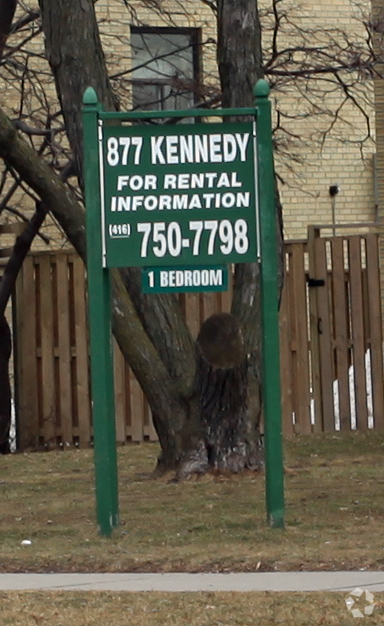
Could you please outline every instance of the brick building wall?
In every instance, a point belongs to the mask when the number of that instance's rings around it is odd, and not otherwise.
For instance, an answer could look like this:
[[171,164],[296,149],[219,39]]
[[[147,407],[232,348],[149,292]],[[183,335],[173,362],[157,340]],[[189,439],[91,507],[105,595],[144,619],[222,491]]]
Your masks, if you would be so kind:
[[[379,241],[380,248],[381,270],[381,281],[382,309],[384,312],[384,78],[377,78],[374,85],[375,97],[376,149],[376,183],[377,219],[381,229]],[[380,25],[379,31],[384,32],[383,28],[384,22],[384,10],[382,4],[379,0],[372,0],[373,17]],[[375,50],[378,55],[382,55],[384,50],[384,35],[377,31],[374,41]],[[379,67],[380,72],[384,77],[384,64]]]
[[[280,132],[277,136],[280,146],[276,154],[276,165],[283,182],[280,186],[284,212],[285,238],[305,237],[308,223],[330,223],[332,215],[329,187],[336,183],[341,187],[336,200],[336,219],[337,223],[375,220],[374,156],[375,152],[374,137],[375,130],[373,100],[373,86],[368,83],[359,85],[363,105],[370,122],[371,139],[367,139],[367,120],[356,107],[346,103],[339,114],[341,119],[335,123],[332,114],[327,116],[315,114],[314,106],[319,105],[319,97],[311,107],[303,98],[302,87],[297,90],[293,84],[273,94],[279,108],[289,115],[295,114],[295,119],[284,119],[283,123],[287,133]],[[104,38],[114,36],[109,59],[121,69],[122,65],[129,64],[129,33],[131,25],[170,26],[170,14],[173,26],[184,26],[201,28],[201,41],[216,40],[215,19],[208,5],[198,0],[188,0],[181,5],[172,0],[161,4],[163,13],[150,12],[141,3],[135,3],[135,20],[126,12],[123,19],[120,3],[115,0],[101,0],[97,5],[99,13],[108,23],[108,36],[103,26]],[[290,15],[301,28],[314,33],[311,43],[321,46],[329,38],[321,33],[322,29],[331,31],[336,27],[346,32],[351,40],[359,41],[366,35],[361,20],[365,17],[350,0],[304,0],[297,9],[292,5]],[[204,82],[214,84],[217,79],[214,44],[204,45],[202,64]],[[323,110],[336,111],[343,101],[342,94],[333,90],[324,97],[322,104]],[[269,4],[262,2],[260,7],[265,28],[264,45],[268,48],[271,34],[268,28],[270,21],[266,15]],[[295,35],[292,28],[285,27],[279,46],[295,45]],[[328,87],[322,80],[312,86],[324,92]],[[323,144],[321,134],[332,125]],[[300,137],[300,142],[296,139],[287,141],[288,136]]]
[[[336,222],[372,221],[375,217],[374,155],[376,150],[373,138],[365,140],[367,133],[366,120],[356,107],[346,104],[342,107],[342,119],[332,124],[332,115],[326,116],[315,110],[305,97],[303,84],[299,81],[273,91],[273,98],[279,108],[287,117],[283,117],[282,124],[287,132],[277,132],[276,168],[283,182],[280,187],[283,204],[285,235],[287,239],[305,237],[308,223],[331,223],[330,185],[337,183],[341,189],[336,200]],[[133,3],[129,12],[121,0],[100,0],[96,4],[106,56],[114,74],[130,68],[131,61],[130,44],[130,27],[144,25],[156,27],[185,27],[201,29],[201,41],[205,43],[201,60],[202,77],[206,85],[213,88],[217,83],[216,52],[215,47],[216,29],[215,18],[209,6],[200,0],[164,0],[161,4],[161,12],[137,1]],[[299,7],[290,9],[289,15],[304,31],[313,30],[309,40],[312,44],[322,44],[322,28],[329,32],[323,41],[329,41],[329,35],[334,27],[344,29],[355,41],[365,36],[355,4],[349,0],[303,0]],[[322,102],[323,110],[335,111],[342,103],[341,95],[332,89],[325,96],[323,81],[313,85],[324,94],[316,98],[316,105]],[[264,47],[269,48],[271,36],[267,2],[263,1],[260,6],[264,27]],[[287,25],[279,45],[294,45],[295,31]],[[7,84],[7,104],[10,111],[12,101],[17,102],[17,85]],[[373,101],[373,88],[368,82],[359,86],[363,98]],[[370,122],[372,137],[375,129],[373,104],[364,104]],[[52,245],[63,245],[62,235],[52,235]],[[320,135],[330,126],[324,144]],[[53,101],[55,97],[52,81],[49,92]],[[34,45],[43,49],[42,39]],[[37,59],[31,62],[41,66],[42,61]],[[53,234],[51,222],[47,230]],[[41,241],[36,241],[38,248],[43,245]],[[364,0],[368,11],[370,2]],[[127,107],[130,101],[127,93]]]
[[[282,158],[276,157],[277,167],[286,183],[280,186],[284,210],[285,233],[287,238],[305,237],[307,224],[331,223],[332,210],[329,187],[337,183],[341,188],[336,198],[336,223],[370,221],[375,218],[374,176],[375,130],[373,99],[373,86],[367,82],[358,84],[354,92],[359,94],[358,101],[363,106],[368,119],[355,107],[345,102],[341,90],[336,91],[326,77],[313,82],[312,93],[318,88],[323,97],[311,99],[320,107],[319,115],[307,101],[307,93],[302,83],[295,89],[294,85],[277,97],[277,102],[284,110],[296,114],[296,119],[282,121],[291,134],[300,136],[301,144],[288,146],[287,153],[291,150],[297,153],[300,163],[292,163],[287,154]],[[337,28],[344,31],[350,41],[361,44],[366,34],[361,21],[363,17],[350,0],[303,0],[299,14],[292,11],[296,24],[311,33],[308,43],[321,47],[322,41],[330,43],[333,29]],[[341,107],[338,122],[331,116]],[[369,120],[371,139],[367,139],[367,124]],[[332,115],[324,115],[324,110],[329,110]],[[332,53],[332,46],[325,51]]]

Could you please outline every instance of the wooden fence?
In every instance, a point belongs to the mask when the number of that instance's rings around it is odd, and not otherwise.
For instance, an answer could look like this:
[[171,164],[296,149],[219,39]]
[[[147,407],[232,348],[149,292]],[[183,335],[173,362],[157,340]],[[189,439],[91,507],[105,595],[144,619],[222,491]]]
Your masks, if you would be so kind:
[[326,431],[377,428],[384,428],[383,364],[382,322],[379,267],[378,235],[374,233],[320,238],[320,227],[311,227],[307,242],[288,243],[285,248],[286,266],[286,277],[281,310],[281,367],[283,415],[283,430],[286,435]]
[[[86,322],[87,310],[84,264],[76,254],[56,253],[35,253],[27,257],[17,285],[14,335],[16,347],[15,354],[15,393],[16,397],[18,444],[19,448],[73,444],[87,446],[92,439],[87,326]],[[114,341],[114,368],[117,442],[122,443],[129,441],[158,440],[152,424],[150,409],[135,377]],[[202,294],[194,293],[180,295],[181,307],[193,335],[197,336],[202,321],[216,311],[230,310],[230,292]]]
[[[314,230],[308,242],[288,242],[285,247],[286,277],[280,316],[281,326],[281,363],[283,430],[285,435],[355,428],[384,427],[383,368],[377,234],[371,234],[321,239],[319,231]],[[84,266],[76,254],[60,253],[31,254],[26,260],[17,287],[14,335],[16,344],[15,361],[16,396],[19,448],[76,444],[83,446],[90,445],[92,436],[89,383],[88,343],[86,317],[86,291]],[[115,345],[114,353],[117,442],[156,440],[148,405],[134,376]],[[229,310],[231,294],[227,293],[181,294],[180,302],[192,334],[196,336],[203,320],[215,312]]]

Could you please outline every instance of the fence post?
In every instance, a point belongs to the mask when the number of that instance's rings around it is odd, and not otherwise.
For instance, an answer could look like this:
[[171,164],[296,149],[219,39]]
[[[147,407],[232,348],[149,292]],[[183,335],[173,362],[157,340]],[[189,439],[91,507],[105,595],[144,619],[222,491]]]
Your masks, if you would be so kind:
[[[314,432],[319,433],[323,431],[323,406],[321,386],[320,351],[318,327],[319,323],[318,304],[318,290],[309,288],[309,317],[310,335],[311,357],[311,369],[312,385],[315,415]],[[315,250],[315,241],[320,235],[320,230],[312,226],[308,226],[307,231],[308,259],[309,278],[313,279],[317,279],[317,274]]]

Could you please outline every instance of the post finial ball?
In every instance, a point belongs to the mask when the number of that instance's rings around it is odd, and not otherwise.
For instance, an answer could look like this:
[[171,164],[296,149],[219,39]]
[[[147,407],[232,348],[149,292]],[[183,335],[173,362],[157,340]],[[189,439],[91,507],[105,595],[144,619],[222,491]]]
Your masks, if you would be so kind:
[[270,90],[269,83],[264,79],[259,79],[256,84],[254,88],[254,95],[256,98],[259,97],[268,97],[269,95]]

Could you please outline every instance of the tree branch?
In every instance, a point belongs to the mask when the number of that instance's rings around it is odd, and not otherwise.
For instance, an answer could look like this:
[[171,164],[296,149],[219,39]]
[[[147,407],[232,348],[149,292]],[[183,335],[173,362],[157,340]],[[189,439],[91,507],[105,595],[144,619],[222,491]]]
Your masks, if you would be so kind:
[[25,258],[29,251],[34,238],[38,232],[44,220],[47,213],[46,207],[40,202],[36,206],[36,211],[28,223],[22,234],[17,237],[12,253],[4,269],[3,275],[0,282],[0,319],[4,314],[8,301],[13,291],[17,278],[19,272],[21,268]]
[[[112,295],[112,320],[115,336],[124,355],[132,369],[152,407],[158,407],[157,420],[168,423],[170,410],[172,415],[170,439],[179,437],[185,408],[177,386],[178,381],[172,379],[153,344],[144,330],[133,304],[126,290],[119,271],[111,269]],[[0,155],[8,165],[16,169],[25,182],[31,187],[54,216],[84,261],[86,257],[85,224],[85,211],[73,198],[69,190],[18,133],[4,112],[0,108]],[[161,411],[167,406],[166,414]]]
[[15,0],[0,0],[0,60],[1,60],[9,33],[10,33],[13,19],[15,13],[17,1]]

